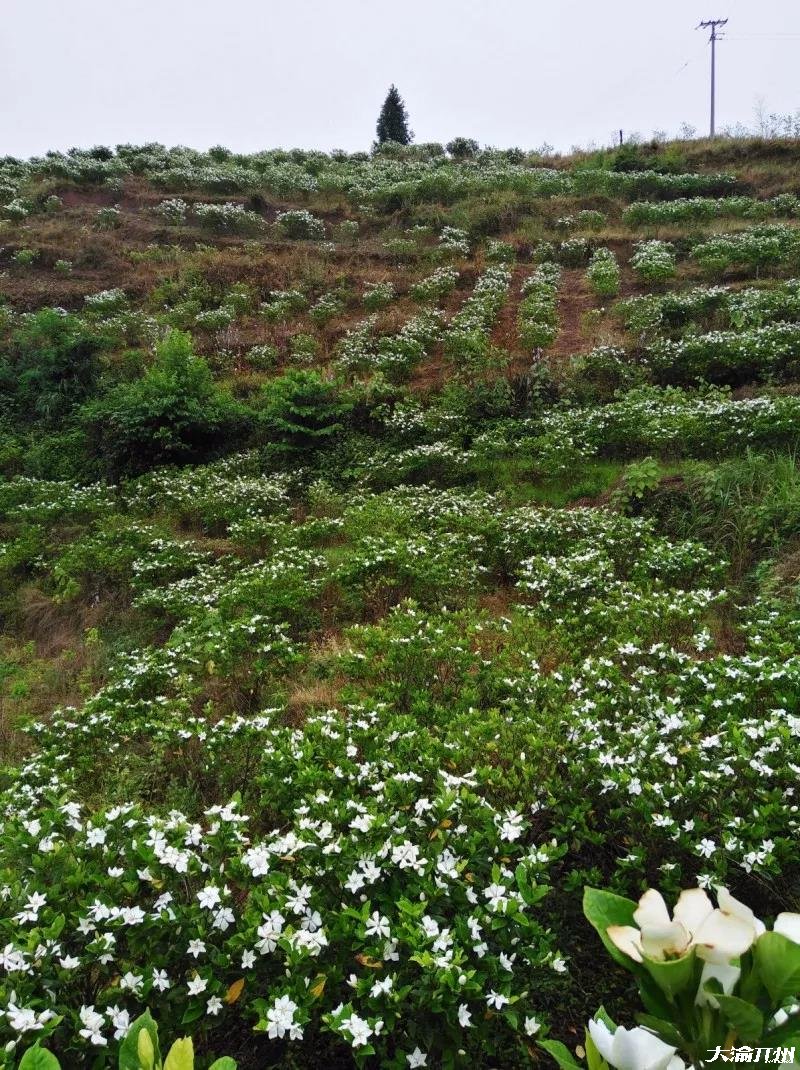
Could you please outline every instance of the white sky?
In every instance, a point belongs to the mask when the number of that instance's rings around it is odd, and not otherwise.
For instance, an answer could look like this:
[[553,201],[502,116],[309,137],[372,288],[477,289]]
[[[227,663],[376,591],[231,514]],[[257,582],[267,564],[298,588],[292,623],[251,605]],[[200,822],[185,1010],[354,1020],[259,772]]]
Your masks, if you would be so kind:
[[684,120],[704,131],[708,122],[709,49],[706,32],[694,29],[701,18],[728,16],[727,39],[718,45],[718,126],[741,121],[751,124],[759,98],[769,111],[794,112],[799,108],[800,3],[796,0],[525,0],[0,0],[0,154],[27,156],[53,149],[151,140],[203,148],[219,143],[241,152],[273,147],[366,149],[372,142],[376,117],[389,83],[395,81],[407,104],[417,141],[446,141],[458,134],[500,147],[609,143],[614,129],[675,132]]

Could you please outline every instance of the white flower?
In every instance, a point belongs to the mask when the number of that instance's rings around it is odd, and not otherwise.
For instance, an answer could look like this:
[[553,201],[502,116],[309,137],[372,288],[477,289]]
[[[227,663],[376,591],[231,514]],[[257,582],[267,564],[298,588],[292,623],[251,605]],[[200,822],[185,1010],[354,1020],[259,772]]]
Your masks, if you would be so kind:
[[277,998],[273,1006],[267,1010],[268,1035],[271,1039],[282,1038],[287,1031],[291,1031],[295,1025],[294,1020],[294,1015],[299,1006],[285,995]]
[[794,942],[800,944],[800,914],[787,912],[783,912],[776,917],[773,930]]
[[171,982],[170,982],[165,970],[160,970],[153,968],[152,986],[160,991],[164,991],[170,987]]
[[115,1005],[106,1009],[106,1013],[109,1018],[114,1029],[114,1039],[119,1040],[124,1039],[128,1032],[130,1027],[130,1016],[128,1011]]
[[387,939],[390,938],[390,927],[388,919],[377,911],[373,912],[365,927],[365,932],[367,936],[376,936]]
[[427,1054],[422,1052],[418,1046],[417,1046],[413,1052],[405,1056],[409,1067],[412,1068],[427,1066]]
[[340,1023],[340,1028],[345,1029],[351,1034],[351,1043],[353,1048],[366,1045],[369,1039],[373,1034],[373,1030],[366,1020],[362,1019],[354,1013]]
[[102,1036],[101,1029],[104,1024],[104,1020],[102,1015],[95,1011],[94,1007],[83,1005],[79,1012],[79,1016],[84,1026],[84,1028],[79,1031],[79,1035],[90,1042],[93,1046],[107,1046],[107,1039]]
[[206,946],[203,940],[198,939],[194,939],[189,942],[187,950],[187,954],[197,958],[206,951]]
[[6,1013],[9,1025],[19,1034],[27,1032],[41,1030],[48,1020],[53,1017],[55,1012],[47,1010],[37,1014],[32,1008],[22,1008],[10,1001],[6,1009]]
[[613,1035],[604,1022],[591,1020],[588,1024],[590,1035],[601,1056],[616,1070],[683,1070],[685,1063],[675,1055],[676,1049],[666,1044],[652,1033],[640,1027],[629,1030],[618,1026]]
[[207,1002],[206,1009],[208,1014],[215,1016],[221,1011],[223,1004],[222,1000],[217,996],[212,996]]
[[471,1013],[468,1008],[467,1004],[460,1004],[458,1010],[458,1019],[459,1023],[462,1028],[467,1028],[471,1026]]
[[143,982],[143,975],[137,975],[130,971],[124,974],[120,980],[120,989],[130,991],[136,995],[140,994],[140,988]]
[[532,1036],[536,1034],[541,1027],[541,1024],[536,1017],[526,1017],[524,1023],[524,1028],[527,1035]]
[[645,957],[660,961],[687,953],[692,947],[696,947],[698,956],[709,962],[728,964],[746,951],[765,928],[749,908],[735,900],[725,888],[719,887],[718,892],[718,909],[714,909],[710,899],[701,888],[682,891],[675,908],[672,920],[661,894],[650,888],[640,899],[634,918],[639,929],[629,926],[610,926],[607,931],[609,938],[622,951],[639,963]]
[[727,995],[731,994],[741,974],[741,970],[739,966],[722,963],[714,963],[706,961],[704,963],[695,1002],[698,1007],[707,1005],[718,1010],[719,1004],[712,992],[705,991],[705,982],[712,979],[717,980],[721,984],[723,993]]
[[486,999],[488,1006],[501,1010],[504,1005],[510,1002],[509,998],[504,995],[491,990]]
[[200,906],[209,909],[214,909],[220,902],[220,890],[215,886],[209,885],[196,894]]
[[203,993],[207,987],[208,981],[200,976],[196,975],[188,984],[187,989],[189,995],[197,995]]

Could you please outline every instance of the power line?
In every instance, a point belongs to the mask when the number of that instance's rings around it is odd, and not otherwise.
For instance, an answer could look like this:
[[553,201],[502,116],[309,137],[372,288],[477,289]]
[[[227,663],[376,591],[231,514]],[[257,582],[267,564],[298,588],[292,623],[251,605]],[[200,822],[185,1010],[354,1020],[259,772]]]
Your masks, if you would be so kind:
[[710,104],[710,136],[712,139],[715,135],[715,56],[716,42],[721,36],[716,29],[720,26],[727,25],[728,19],[724,19],[713,19],[701,21],[697,28],[710,28],[711,58],[711,81]]

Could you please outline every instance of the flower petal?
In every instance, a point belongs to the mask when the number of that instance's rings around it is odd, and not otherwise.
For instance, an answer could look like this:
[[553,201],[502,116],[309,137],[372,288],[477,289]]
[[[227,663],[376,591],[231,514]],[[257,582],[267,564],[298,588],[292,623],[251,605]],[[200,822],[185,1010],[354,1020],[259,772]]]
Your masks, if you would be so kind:
[[650,888],[641,897],[637,908],[633,916],[635,922],[642,930],[647,926],[666,926],[670,924],[670,915],[664,899],[657,890]]
[[661,926],[643,926],[641,933],[641,947],[644,954],[650,959],[663,960],[668,954],[681,955],[686,951],[690,942],[689,933],[680,921],[673,921]]
[[635,961],[642,963],[641,935],[639,930],[632,926],[609,926],[606,931],[609,938],[616,947]]
[[695,1002],[697,1006],[709,1006],[713,1009],[718,1009],[719,1005],[713,993],[704,991],[704,985],[707,980],[714,979],[720,982],[724,994],[730,995],[741,974],[741,969],[737,966],[724,963],[714,963],[706,961],[703,968]]
[[588,1023],[588,1029],[591,1037],[599,1053],[606,1062],[610,1062],[613,1048],[613,1035],[606,1024],[601,1020],[590,1020]]
[[749,922],[753,927],[757,937],[765,931],[765,925],[756,917],[751,909],[736,899],[723,887],[717,887],[717,898],[719,909],[728,914]]
[[751,922],[721,910],[714,910],[702,924],[694,936],[698,956],[705,961],[724,964],[736,959],[750,948],[756,937],[755,930]]
[[674,918],[682,923],[690,934],[694,933],[713,910],[713,905],[705,890],[698,888],[683,890],[678,899],[673,912]]
[[614,1035],[610,1064],[620,1070],[666,1070],[676,1052],[675,1048],[668,1045],[654,1034],[639,1026],[629,1030],[619,1026]]
[[779,933],[796,943],[800,944],[800,914],[788,912],[783,912],[777,916],[773,927],[774,931]]

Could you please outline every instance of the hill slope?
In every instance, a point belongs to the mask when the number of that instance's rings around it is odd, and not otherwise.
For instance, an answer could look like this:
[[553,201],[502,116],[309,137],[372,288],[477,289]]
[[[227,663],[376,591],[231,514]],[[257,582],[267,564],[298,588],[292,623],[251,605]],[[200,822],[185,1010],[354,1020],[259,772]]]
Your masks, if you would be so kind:
[[[627,974],[597,969],[601,945],[580,912],[582,887],[595,884],[629,895],[724,882],[765,918],[800,906],[791,875],[798,863],[800,478],[800,234],[795,142],[667,144],[551,161],[494,151],[456,162],[427,146],[370,157],[282,151],[249,156],[129,146],[0,163],[0,577],[0,745],[4,764],[0,789],[0,1032],[9,1066],[37,1036],[70,1066],[111,1066],[128,1022],[148,1005],[168,1037],[190,1032],[203,1060],[228,1052],[243,1066],[462,1065],[516,1067],[547,1059],[535,1043],[549,1034],[575,1047],[598,1004],[633,1024]],[[26,1029],[18,1008],[58,1014]]]

